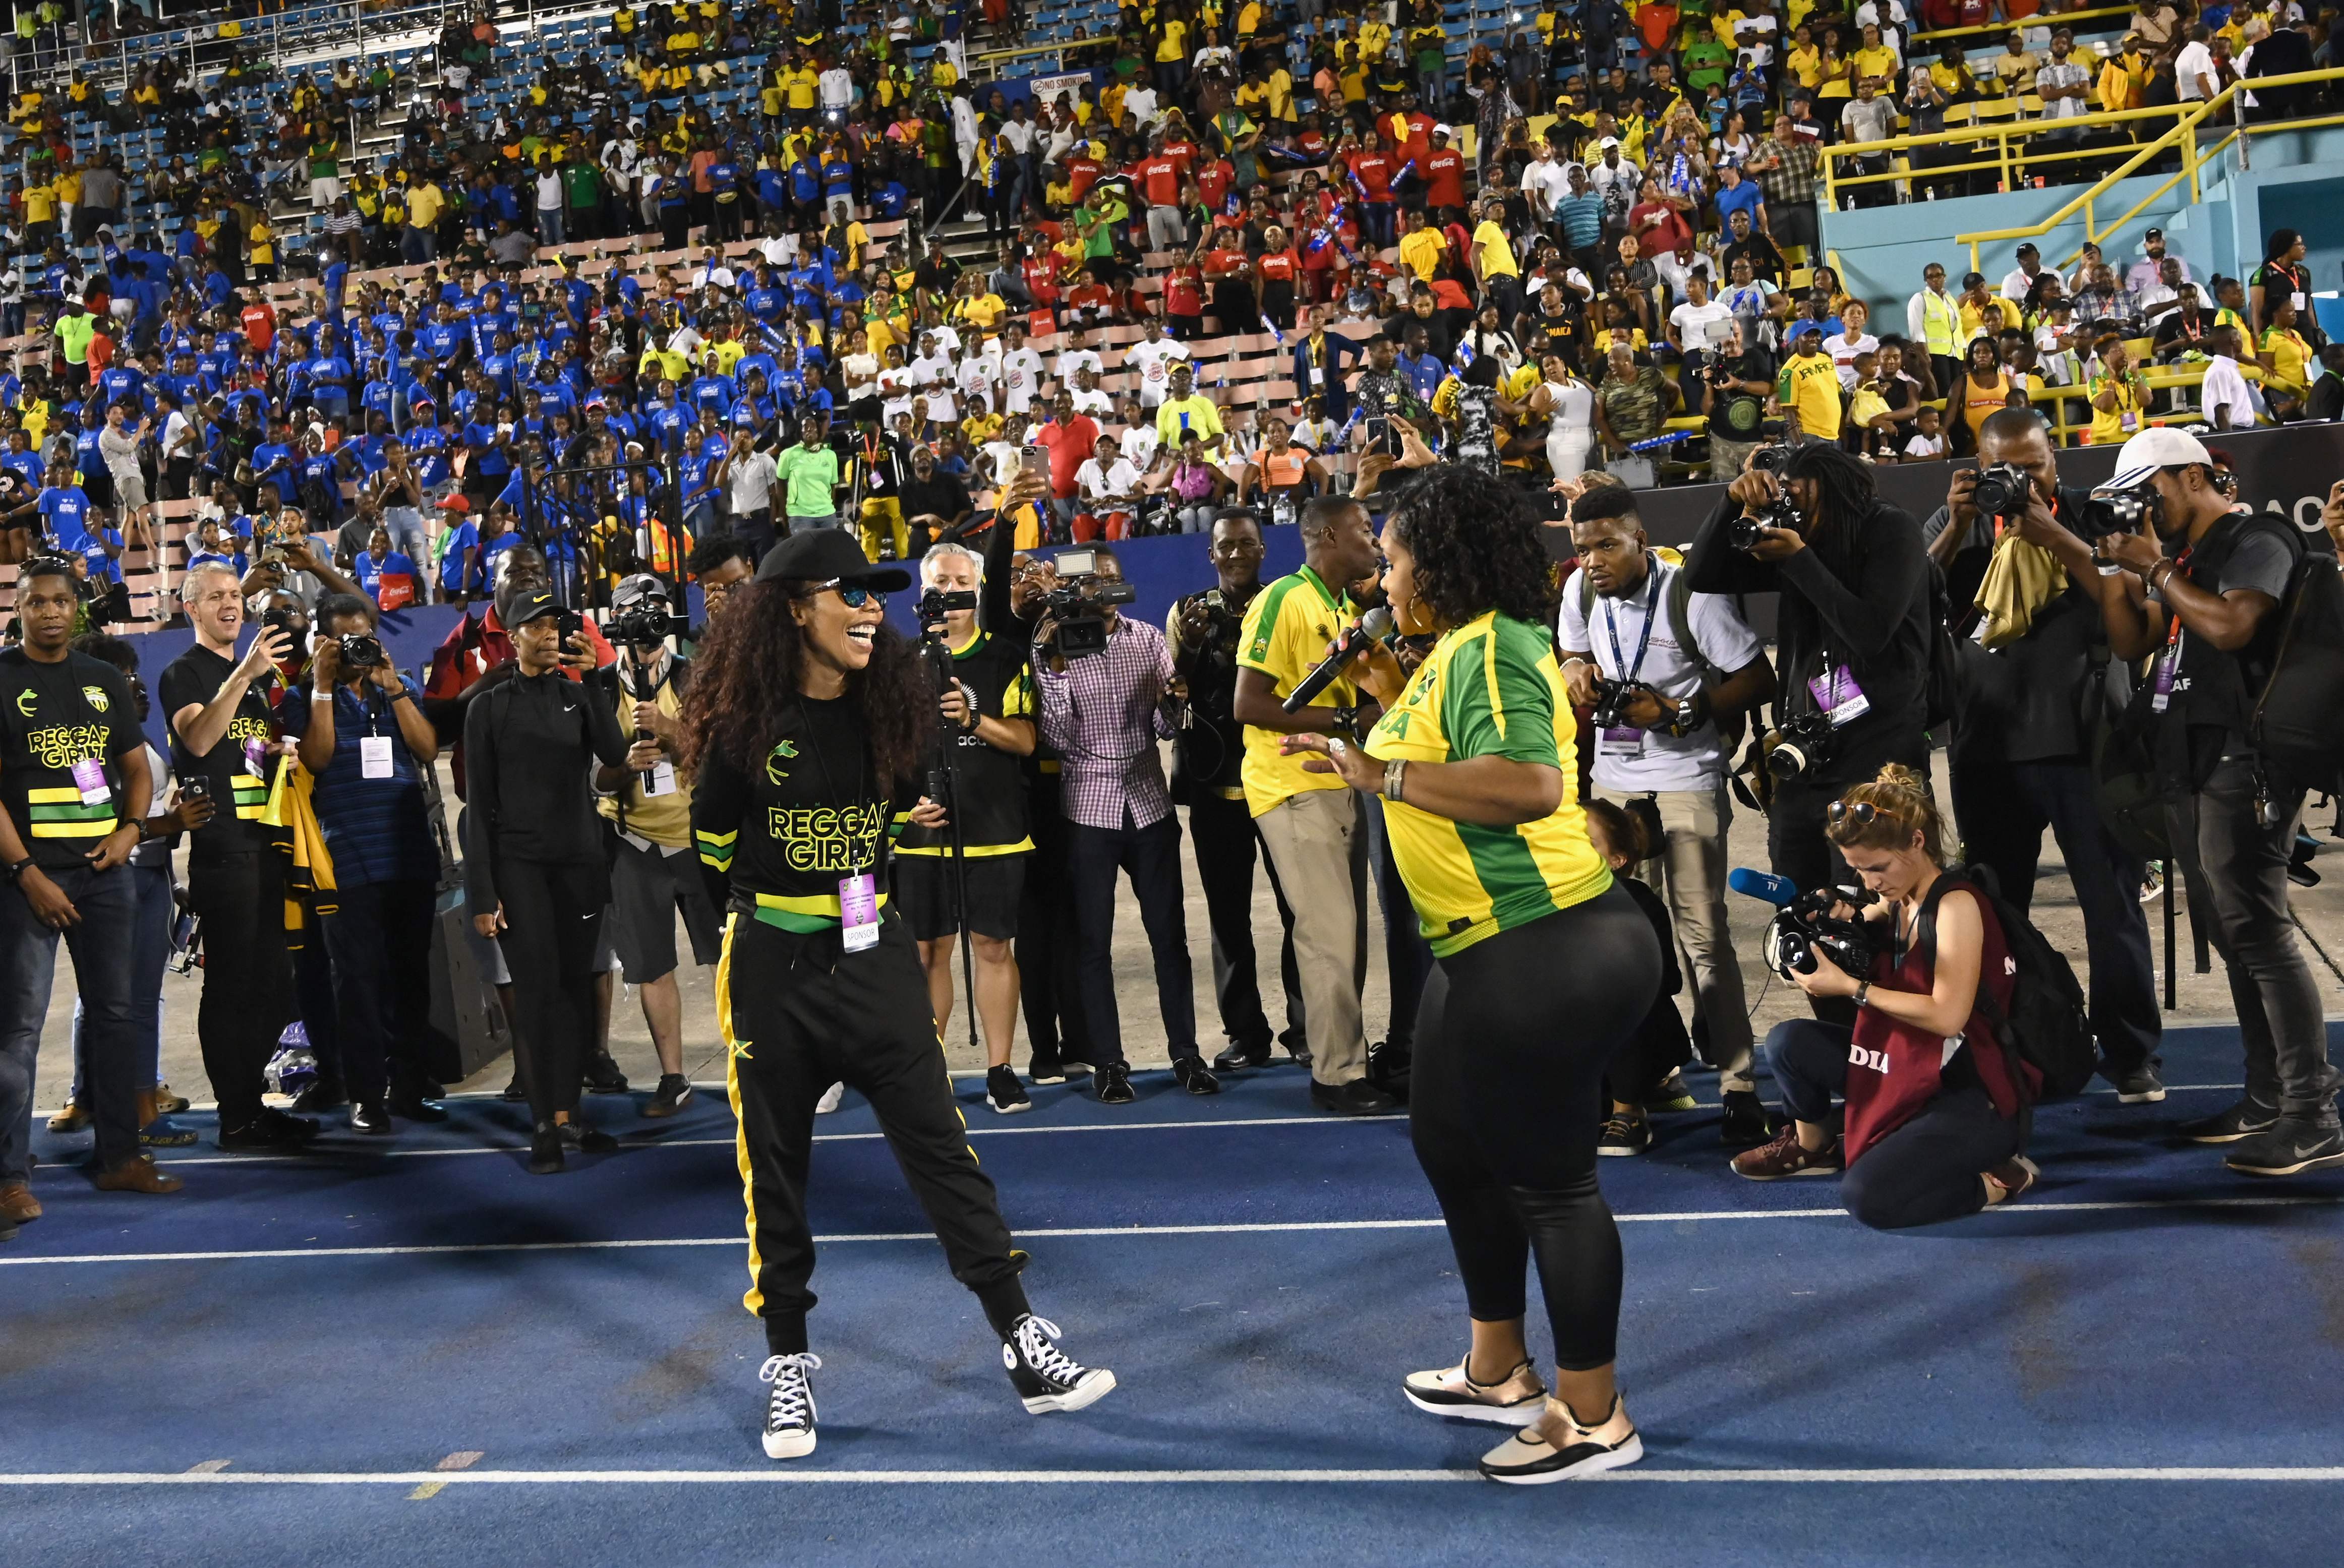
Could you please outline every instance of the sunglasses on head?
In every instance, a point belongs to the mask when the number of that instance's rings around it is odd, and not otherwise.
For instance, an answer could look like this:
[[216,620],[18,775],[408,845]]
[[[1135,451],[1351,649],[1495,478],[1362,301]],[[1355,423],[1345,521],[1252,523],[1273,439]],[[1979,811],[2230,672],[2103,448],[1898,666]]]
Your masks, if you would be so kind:
[[884,604],[885,593],[844,578],[833,578],[811,584],[801,597],[811,598],[834,588],[849,608],[860,608],[871,604]]
[[1878,815],[1878,809],[1872,801],[1851,802],[1834,799],[1827,808],[1827,821],[1830,827],[1836,829],[1851,822],[1858,828],[1867,827],[1874,821]]

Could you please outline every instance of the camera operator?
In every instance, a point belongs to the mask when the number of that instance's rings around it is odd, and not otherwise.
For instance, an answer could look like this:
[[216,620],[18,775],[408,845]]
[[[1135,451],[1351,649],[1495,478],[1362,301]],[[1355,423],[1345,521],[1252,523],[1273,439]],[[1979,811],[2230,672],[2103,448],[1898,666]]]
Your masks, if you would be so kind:
[[433,727],[419,709],[419,689],[392,667],[377,636],[377,608],[362,596],[334,594],[317,606],[309,679],[289,698],[278,717],[284,731],[298,739],[299,759],[315,780],[310,800],[336,875],[335,905],[320,922],[332,966],[339,1045],[354,1131],[389,1135],[393,1113],[419,1121],[444,1121],[448,1112],[422,1094],[428,1077],[419,1055],[428,1025],[430,939],[440,862],[427,823],[422,773],[439,754]]
[[[1068,830],[1067,869],[1080,947],[1078,978],[1100,1101],[1118,1105],[1134,1100],[1119,1026],[1112,966],[1115,885],[1118,869],[1130,878],[1152,953],[1159,1005],[1176,1078],[1192,1094],[1217,1094],[1220,1087],[1197,1045],[1191,964],[1186,945],[1177,828],[1156,743],[1175,734],[1165,703],[1182,695],[1163,632],[1098,598],[1101,588],[1121,588],[1122,571],[1114,555],[1096,549],[1095,577],[1060,585],[1033,634],[1033,667],[1043,734],[1063,757],[1062,789]],[[1059,628],[1078,612],[1104,621],[1104,648],[1069,659],[1058,650]]]
[[[673,624],[666,588],[653,577],[637,574],[616,588],[607,630],[620,648],[613,699],[618,726],[633,739],[623,764],[596,769],[597,809],[611,825],[610,937],[627,982],[638,988],[642,1011],[660,1066],[659,1083],[641,1114],[653,1119],[672,1116],[692,1097],[692,1086],[683,1070],[681,998],[674,928],[680,911],[695,964],[712,968],[721,957],[721,920],[692,859],[688,813],[692,778],[677,765],[682,750],[680,717],[692,670],[691,660],[670,652],[663,638]],[[724,536],[729,550],[719,564],[745,567],[741,541]]]
[[[465,723],[469,785],[464,825],[467,902],[479,934],[496,939],[510,968],[517,1006],[516,1054],[535,1123],[528,1169],[541,1174],[562,1171],[567,1131],[588,1151],[608,1150],[616,1141],[576,1122],[585,1062],[595,1051],[594,953],[611,886],[586,783],[592,759],[608,769],[633,760],[580,620],[548,589],[535,588],[508,604],[516,674],[487,689],[468,706]],[[582,691],[563,672],[590,676],[594,683]]]
[[1213,524],[1208,550],[1217,586],[1176,601],[1167,620],[1177,675],[1188,686],[1190,721],[1177,739],[1170,798],[1187,808],[1194,856],[1210,923],[1216,999],[1228,1046],[1212,1063],[1222,1071],[1265,1065],[1274,1037],[1259,995],[1252,920],[1253,878],[1258,845],[1282,926],[1281,963],[1288,1024],[1283,1039],[1290,1053],[1305,1057],[1304,1008],[1293,941],[1294,918],[1250,812],[1244,788],[1245,735],[1232,710],[1247,609],[1262,591],[1259,570],[1264,550],[1258,517],[1248,508],[1223,511]]
[[2096,711],[2107,700],[2103,682],[2117,683],[2113,706],[2122,707],[2124,668],[2110,661],[2097,600],[2099,578],[2084,541],[2086,496],[2059,488],[2055,449],[2042,417],[2030,409],[2002,409],[1988,416],[1979,429],[1979,467],[1954,474],[1944,506],[1922,526],[1931,554],[1955,585],[1955,606],[1967,606],[1989,557],[2006,567],[1997,583],[2019,583],[2026,552],[2047,548],[2066,562],[2028,597],[2025,634],[1965,655],[1962,699],[1948,755],[1952,804],[1967,860],[1992,868],[2002,896],[2022,913],[2030,908],[2046,827],[2054,834],[2082,912],[2089,962],[2089,1023],[2102,1052],[2101,1071],[2124,1104],[2163,1101],[2156,1055],[2162,1030],[2147,920],[2137,896],[2147,869],[2143,858],[2119,841],[2098,807],[2092,758]]
[[[953,746],[951,799],[944,802],[958,830],[908,826],[897,839],[894,867],[895,896],[919,949],[940,1036],[953,1012],[955,939],[965,933],[974,960],[975,1008],[987,1055],[987,1101],[998,1114],[1029,1111],[1032,1103],[1010,1062],[1020,990],[1013,948],[1025,876],[1033,857],[1021,759],[1032,755],[1036,743],[1024,639],[991,629],[1009,626],[1008,572],[991,575],[965,546],[933,544],[920,560],[922,630],[942,640],[951,662],[938,687],[943,732],[930,745],[926,759],[934,776],[945,766],[938,748]],[[997,527],[989,538],[1007,538]]]
[[18,569],[15,593],[22,644],[0,652],[0,857],[13,889],[0,899],[0,1231],[41,1214],[30,1192],[29,1117],[42,1026],[50,999],[57,939],[66,941],[83,1008],[83,1076],[96,1136],[96,1185],[102,1191],[169,1194],[183,1185],[140,1153],[140,1091],[153,1087],[147,1053],[133,1020],[130,985],[137,892],[126,862],[146,837],[153,782],[128,682],[116,668],[69,646],[80,595],[72,560],[37,553]]
[[1828,443],[1808,443],[1788,450],[1773,473],[1757,466],[1730,485],[1726,499],[1704,525],[1688,561],[1689,587],[1698,593],[1778,592],[1776,729],[1764,748],[1773,784],[1768,831],[1771,869],[1807,890],[1834,882],[1844,863],[1823,831],[1826,808],[1848,784],[1872,777],[1888,761],[1925,769],[1925,710],[1930,631],[1925,557],[1917,526],[1908,514],[1875,496],[1870,468]]
[[1749,342],[1748,330],[1738,318],[1732,326],[1732,340],[1702,371],[1709,389],[1707,425],[1712,481],[1729,483],[1740,477],[1752,453],[1763,444],[1764,403],[1775,393],[1777,367],[1773,355],[1762,345]]
[[1642,879],[1663,888],[1705,1031],[1704,1050],[1722,1074],[1724,1141],[1736,1144],[1763,1142],[1769,1130],[1752,1072],[1752,1038],[1742,979],[1724,907],[1727,835],[1732,817],[1726,779],[1730,758],[1717,721],[1757,708],[1775,696],[1774,675],[1761,645],[1727,598],[1685,590],[1683,571],[1649,550],[1633,491],[1607,485],[1586,492],[1572,504],[1571,527],[1581,568],[1563,587],[1558,628],[1563,670],[1573,703],[1596,708],[1592,780],[1596,796],[1632,809],[1646,802],[1660,829],[1654,858],[1641,869]]
[[1348,587],[1376,575],[1379,558],[1369,512],[1354,498],[1338,497],[1312,501],[1301,513],[1304,566],[1270,584],[1247,608],[1231,712],[1246,728],[1244,790],[1280,889],[1289,896],[1312,1066],[1311,1101],[1321,1109],[1346,1114],[1384,1114],[1399,1109],[1397,1100],[1369,1081],[1361,998],[1365,971],[1364,873],[1368,849],[1358,798],[1339,776],[1306,769],[1303,758],[1281,750],[1285,734],[1334,735],[1355,740],[1376,716],[1371,699],[1365,714],[1355,685],[1338,678],[1302,709],[1288,713],[1282,705],[1361,613]]
[[271,1150],[298,1145],[317,1134],[318,1124],[263,1106],[263,1075],[292,1010],[290,968],[286,941],[284,865],[263,822],[278,743],[278,729],[264,689],[293,649],[290,638],[276,627],[263,626],[239,658],[235,646],[245,621],[245,600],[234,570],[216,561],[192,568],[181,585],[182,603],[195,634],[195,644],[162,671],[158,689],[172,745],[172,765],[186,792],[199,782],[216,806],[214,815],[193,836],[187,861],[189,908],[203,923],[204,987],[197,1024],[206,1070],[218,1105],[218,1141],[224,1150]]
[[[2040,1073],[2003,1049],[1989,1017],[2007,1017],[2015,988],[2006,940],[1992,909],[1965,881],[1944,871],[1941,822],[1920,775],[1893,763],[1830,804],[1827,833],[1871,896],[1860,913],[1877,932],[1863,973],[1849,973],[1820,942],[1812,950],[1811,969],[1789,975],[1810,997],[1854,1000],[1854,1027],[1816,1019],[1778,1023],[1766,1040],[1770,1065],[1791,1118],[1775,1141],[1734,1157],[1736,1174],[1761,1181],[1844,1171],[1842,1201],[1858,1221],[1880,1230],[1941,1222],[2020,1197],[2036,1183],[2039,1172],[2025,1156],[2025,1108],[2040,1088]],[[1844,1134],[1832,1129],[1834,1094],[1844,1100]]]
[[[2197,438],[2161,427],[2128,438],[2101,494],[2139,508],[2137,531],[2109,531],[2096,541],[2097,555],[2123,568],[2116,576],[2093,578],[2117,658],[2157,657],[2126,719],[2149,746],[2158,783],[2183,802],[2167,809],[2173,850],[2205,897],[2236,1006],[2246,1057],[2245,1098],[2220,1114],[2181,1129],[2195,1142],[2236,1144],[2225,1163],[2247,1174],[2291,1175],[2344,1165],[2344,1139],[2334,1101],[2340,1077],[2329,1060],[2321,1002],[2291,928],[2287,873],[2305,789],[2298,781],[2268,776],[2245,734],[2250,706],[2274,664],[2283,620],[2279,613],[2303,546],[2286,518],[2239,508]],[[2073,538],[2051,547],[2071,571],[2088,569],[2093,553]]]

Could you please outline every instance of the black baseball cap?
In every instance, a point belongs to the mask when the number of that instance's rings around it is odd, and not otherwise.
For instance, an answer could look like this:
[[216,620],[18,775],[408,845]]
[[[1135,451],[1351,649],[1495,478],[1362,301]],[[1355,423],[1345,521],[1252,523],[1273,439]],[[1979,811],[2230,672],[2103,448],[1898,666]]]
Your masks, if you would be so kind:
[[753,580],[762,584],[787,580],[854,582],[883,593],[904,591],[911,586],[911,574],[896,566],[880,566],[870,561],[854,537],[838,528],[817,528],[795,533],[773,545],[758,566]]
[[506,624],[509,630],[516,628],[535,619],[561,613],[568,608],[551,591],[540,589],[517,598],[513,604],[511,616]]

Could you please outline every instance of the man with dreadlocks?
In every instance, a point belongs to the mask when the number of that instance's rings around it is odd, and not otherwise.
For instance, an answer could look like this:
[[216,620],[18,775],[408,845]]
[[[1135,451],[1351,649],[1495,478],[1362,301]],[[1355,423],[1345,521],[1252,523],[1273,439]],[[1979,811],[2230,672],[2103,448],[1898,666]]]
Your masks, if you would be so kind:
[[713,895],[731,910],[715,989],[748,1212],[752,1283],[743,1303],[763,1320],[768,1346],[763,1451],[776,1460],[811,1453],[817,1440],[806,1321],[814,1254],[803,1203],[813,1115],[825,1088],[842,1081],[865,1096],[945,1248],[954,1276],[975,1293],[1002,1342],[1002,1362],[1031,1413],[1082,1409],[1116,1387],[1112,1372],[1081,1367],[1056,1346],[1060,1329],[1031,1312],[1019,1277],[1027,1256],[1014,1247],[989,1178],[978,1168],[948,1081],[916,942],[885,897],[883,859],[894,832],[945,824],[944,808],[920,794],[917,767],[938,709],[916,651],[884,624],[883,595],[910,587],[906,570],[872,563],[843,529],[794,534],[768,551],[751,585],[734,590],[702,648],[685,708],[686,753],[695,769],[692,835]]

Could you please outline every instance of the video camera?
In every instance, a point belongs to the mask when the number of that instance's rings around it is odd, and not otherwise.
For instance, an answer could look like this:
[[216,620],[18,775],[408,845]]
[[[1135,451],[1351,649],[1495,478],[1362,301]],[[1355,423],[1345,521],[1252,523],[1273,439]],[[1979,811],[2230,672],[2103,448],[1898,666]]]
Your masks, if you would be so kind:
[[924,631],[943,626],[950,614],[975,610],[978,598],[976,591],[966,589],[950,590],[930,587],[924,591],[917,604],[918,622]]
[[663,600],[644,603],[618,613],[603,623],[601,629],[610,642],[641,648],[656,648],[663,645],[670,637],[686,637],[691,632],[689,618],[671,614]]
[[1738,516],[1728,522],[1727,541],[1732,548],[1746,551],[1755,548],[1761,541],[1761,530],[1768,528],[1796,529],[1802,516],[1785,490],[1781,488],[1782,475],[1793,449],[1786,443],[1760,447],[1752,457],[1753,470],[1773,475],[1777,482],[1777,493],[1754,515]]
[[1100,581],[1096,575],[1096,551],[1086,549],[1064,549],[1053,558],[1059,583],[1045,594],[1046,613],[1054,620],[1053,634],[1045,646],[1058,657],[1070,659],[1103,652],[1108,636],[1107,607],[1133,602],[1134,588],[1120,581]]
[[1767,965],[1783,980],[1815,971],[1815,953],[1823,952],[1845,973],[1860,977],[1869,972],[1875,954],[1873,934],[1860,918],[1834,918],[1830,911],[1838,904],[1859,910],[1877,900],[1877,895],[1864,888],[1827,887],[1800,895],[1775,915],[1763,934],[1762,949]]

